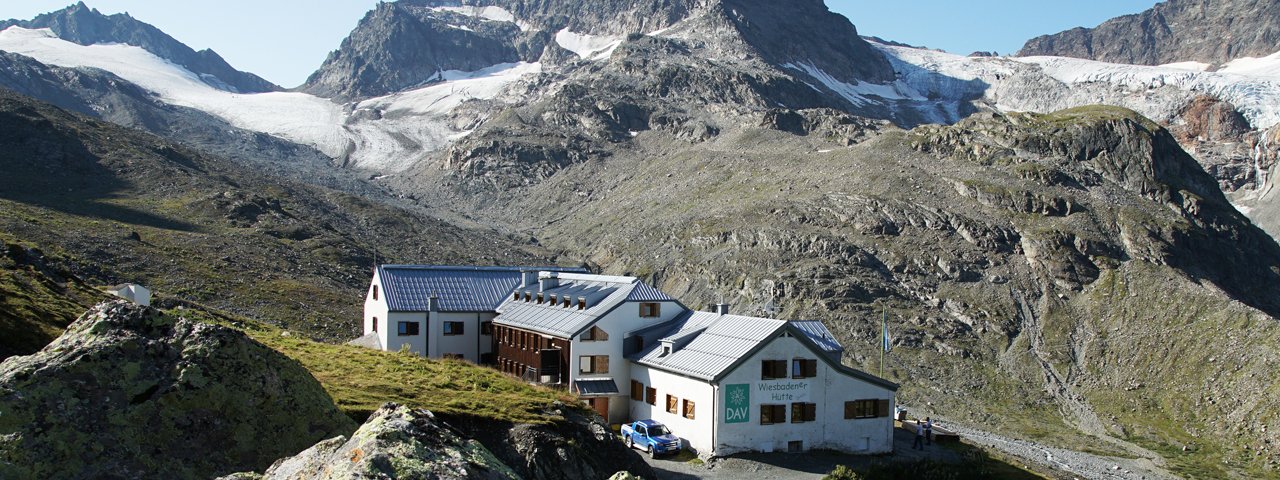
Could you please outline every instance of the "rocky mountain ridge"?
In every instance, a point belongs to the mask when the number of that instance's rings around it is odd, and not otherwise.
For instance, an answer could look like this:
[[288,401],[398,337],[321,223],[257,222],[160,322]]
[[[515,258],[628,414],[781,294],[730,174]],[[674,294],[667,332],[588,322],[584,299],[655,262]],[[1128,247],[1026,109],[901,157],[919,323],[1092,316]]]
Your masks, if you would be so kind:
[[137,20],[126,14],[104,15],[81,1],[62,10],[41,15],[29,21],[15,19],[0,21],[0,31],[13,25],[34,29],[49,28],[61,38],[83,45],[106,43],[120,43],[139,46],[156,55],[174,62],[201,76],[203,80],[220,88],[235,92],[250,93],[277,91],[281,88],[253,74],[236,70],[215,52],[208,49],[197,52],[151,25]]
[[1082,58],[1122,64],[1158,65],[1180,62],[1199,62],[1217,66],[1242,57],[1264,57],[1280,51],[1280,3],[1272,0],[1166,0],[1141,13],[1117,17],[1092,28],[1078,28],[1030,39],[1016,55],[1021,56],[1043,55]]

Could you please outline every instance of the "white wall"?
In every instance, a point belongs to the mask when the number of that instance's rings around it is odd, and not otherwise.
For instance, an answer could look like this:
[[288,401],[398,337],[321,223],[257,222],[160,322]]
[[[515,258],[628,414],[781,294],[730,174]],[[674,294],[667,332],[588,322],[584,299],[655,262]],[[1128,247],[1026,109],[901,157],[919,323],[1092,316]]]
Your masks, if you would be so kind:
[[[429,354],[431,358],[443,358],[445,353],[463,354],[465,359],[473,363],[479,363],[480,343],[489,342],[490,336],[480,336],[480,323],[482,318],[492,318],[493,314],[462,313],[456,312],[438,312],[431,320],[429,341],[431,346]],[[463,326],[463,335],[444,335],[445,322],[461,322]],[[485,351],[491,350],[491,345],[485,345]]]
[[[363,333],[367,335],[373,332],[373,324],[375,317],[378,322],[378,336],[380,345],[382,345],[384,350],[388,350],[388,330],[393,327],[388,322],[389,313],[384,291],[381,287],[379,275],[376,270],[370,286],[366,293],[364,308]],[[373,299],[374,286],[378,286],[379,294],[377,301]],[[394,336],[394,332],[389,332]]]
[[[745,451],[786,451],[790,441],[803,441],[805,450],[818,448],[860,453],[883,453],[892,451],[892,418],[888,416],[866,419],[844,419],[844,402],[869,399],[885,399],[890,401],[889,412],[893,411],[894,391],[839,372],[823,361],[819,354],[810,350],[793,337],[782,337],[774,340],[728,375],[717,386],[718,409],[723,409],[723,393],[727,385],[746,384],[750,390],[750,409],[748,422],[728,424],[721,412],[716,412],[716,455],[720,456]],[[790,401],[772,401],[768,399],[769,392],[761,392],[760,384],[806,383],[807,402],[816,403],[815,422],[791,423]],[[815,378],[761,381],[761,360],[787,360],[789,374],[791,362],[795,358],[818,359]],[[760,404],[786,404],[786,422],[770,425],[760,425]]]
[[[626,421],[628,417],[629,382],[631,378],[631,363],[624,358],[624,341],[627,333],[671,320],[684,311],[676,302],[661,302],[660,315],[656,317],[639,317],[640,302],[625,302],[593,324],[609,334],[608,341],[582,341],[580,335],[572,339],[569,372],[571,381],[575,381],[579,378],[611,378],[619,385],[620,395],[610,398],[610,409],[608,421],[612,423],[620,423]],[[605,374],[579,374],[580,357],[588,355],[609,355],[609,372]]]
[[[429,331],[427,324],[427,312],[389,312],[387,316],[386,333],[379,333],[386,338],[384,345],[387,351],[397,351],[404,345],[408,345],[409,350],[423,354],[439,355],[435,350],[428,351],[426,342]],[[419,322],[419,334],[415,336],[398,336],[398,323],[402,321]]]
[[[652,406],[644,402],[630,399],[630,382],[620,386],[627,394],[625,398],[630,420],[653,419],[668,426],[675,435],[683,439],[685,446],[701,456],[710,456],[713,451],[712,426],[715,421],[715,388],[708,383],[640,365],[634,363],[631,367],[632,379],[657,390],[656,404]],[[683,400],[692,400],[695,404],[694,420],[683,418],[683,403],[678,404],[676,415],[666,412],[666,397],[669,393]]]

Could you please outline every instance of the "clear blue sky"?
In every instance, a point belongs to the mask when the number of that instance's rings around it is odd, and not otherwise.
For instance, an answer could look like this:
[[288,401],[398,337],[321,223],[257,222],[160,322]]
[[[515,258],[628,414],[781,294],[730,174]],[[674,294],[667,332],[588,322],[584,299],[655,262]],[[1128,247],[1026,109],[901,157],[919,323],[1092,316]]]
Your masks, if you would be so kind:
[[[250,71],[285,87],[297,86],[319,66],[329,51],[333,50],[377,0],[223,0],[219,1],[161,0],[85,0],[88,5],[107,14],[125,12],[155,26],[195,49],[213,48],[238,69]],[[862,34],[964,54],[980,50],[1007,54],[1016,51],[1029,38],[1078,26],[1094,26],[1109,18],[1150,8],[1156,0],[1073,0],[1059,3],[1025,0],[825,0],[831,10],[848,16]],[[0,7],[0,18],[26,19],[70,5],[73,0],[5,0]]]

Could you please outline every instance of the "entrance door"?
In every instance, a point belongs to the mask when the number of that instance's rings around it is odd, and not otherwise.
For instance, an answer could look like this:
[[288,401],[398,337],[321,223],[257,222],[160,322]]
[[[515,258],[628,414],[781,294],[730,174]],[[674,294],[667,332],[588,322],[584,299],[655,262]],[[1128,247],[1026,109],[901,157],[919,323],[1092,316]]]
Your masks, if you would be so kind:
[[600,415],[608,422],[609,418],[609,397],[594,397],[587,400],[592,409],[596,411]]

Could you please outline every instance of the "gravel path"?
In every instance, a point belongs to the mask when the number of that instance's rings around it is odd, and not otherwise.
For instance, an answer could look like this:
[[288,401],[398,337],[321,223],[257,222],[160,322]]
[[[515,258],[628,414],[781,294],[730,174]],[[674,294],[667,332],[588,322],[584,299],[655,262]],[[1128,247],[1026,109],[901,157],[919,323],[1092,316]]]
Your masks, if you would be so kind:
[[947,428],[960,434],[967,442],[984,447],[995,449],[1024,460],[1042,465],[1083,478],[1105,480],[1159,480],[1180,478],[1169,473],[1150,459],[1142,458],[1134,459],[1102,456],[1042,445],[1034,442],[1010,438],[970,428],[947,424]]
[[[763,480],[820,480],[838,465],[863,466],[876,462],[891,461],[909,461],[926,458],[942,461],[961,461],[955,450],[933,446],[921,451],[911,449],[913,435],[901,429],[895,429],[894,454],[881,456],[862,456],[828,452],[743,454],[717,459],[705,464],[696,464],[668,457],[646,460],[654,469],[660,480],[723,480],[747,478]],[[960,434],[965,442],[987,449],[994,449],[1027,462],[1047,467],[1064,479],[1131,480],[1155,480],[1178,479],[1151,460],[1108,457],[1045,446],[1032,442],[1015,439],[946,423],[946,428]]]

